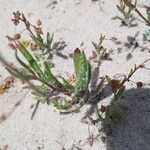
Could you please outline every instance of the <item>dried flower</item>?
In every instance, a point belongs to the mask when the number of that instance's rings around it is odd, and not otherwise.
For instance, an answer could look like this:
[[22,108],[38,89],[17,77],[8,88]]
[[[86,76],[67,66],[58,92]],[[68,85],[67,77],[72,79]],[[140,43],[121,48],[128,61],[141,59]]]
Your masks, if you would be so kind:
[[18,33],[14,35],[14,39],[17,40],[21,38],[21,35]]
[[19,24],[19,20],[20,16],[21,15],[19,11],[15,12],[13,12],[13,14],[14,18],[12,19],[13,23],[17,26]]
[[124,2],[130,9],[134,9],[135,7],[131,2],[131,0],[124,0]]
[[19,41],[15,40],[14,42],[17,48],[19,49],[20,48],[20,44],[21,44]]
[[36,43],[31,42],[30,45],[31,50],[36,51],[34,50],[40,49],[39,45]]
[[71,75],[67,81],[71,84],[74,84],[77,79],[73,73],[72,77]]
[[14,43],[10,43],[8,44],[11,49],[16,50],[17,50],[17,48],[15,44]]
[[36,23],[38,26],[41,26],[42,24],[41,20],[39,18]]
[[92,135],[94,134],[90,135],[87,139],[88,144],[92,147],[94,142],[94,135]]
[[143,87],[143,83],[142,82],[138,82],[136,83],[137,87],[138,88],[142,88]]
[[15,19],[19,19],[21,14],[18,10],[16,13],[14,11],[13,14]]
[[144,68],[145,66],[146,65],[143,64],[139,65],[139,68]]
[[34,29],[35,31],[38,35],[43,34],[42,29],[41,27],[35,27],[34,25]]
[[74,52],[74,53],[78,54],[76,53],[80,53],[82,52],[78,49],[80,48],[76,48]]
[[110,85],[113,93],[116,93],[117,91],[121,86],[120,80],[116,80],[114,79],[110,81]]
[[106,106],[101,105],[100,111],[102,112],[102,113],[106,111]]
[[15,78],[11,76],[9,77],[7,77],[0,86],[0,94],[2,94],[8,89],[9,89],[14,82]]
[[19,23],[19,19],[12,19],[12,21],[16,27]]

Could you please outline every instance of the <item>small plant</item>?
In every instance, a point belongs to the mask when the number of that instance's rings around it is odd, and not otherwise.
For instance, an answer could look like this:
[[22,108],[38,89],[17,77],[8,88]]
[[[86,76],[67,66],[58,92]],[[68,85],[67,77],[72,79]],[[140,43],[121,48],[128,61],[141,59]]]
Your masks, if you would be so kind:
[[[150,7],[148,7],[146,8],[146,12],[147,16],[144,16],[139,10],[136,6],[136,4],[132,4],[132,2],[128,0],[124,0],[124,4],[130,9],[136,12],[140,18],[144,19],[143,20],[146,24],[146,25],[150,26]],[[147,30],[143,33],[143,40],[145,41],[149,41],[150,37],[149,39],[150,35],[150,30],[149,29]]]
[[[48,54],[48,58],[53,58],[54,53],[55,54],[66,59],[67,58],[69,58],[65,55],[63,55],[59,50],[58,51],[59,47],[57,47],[58,49],[56,49],[53,45],[54,34],[50,35],[50,34],[48,31],[46,35],[46,40],[41,36],[44,35],[44,34],[42,30],[42,22],[39,20],[37,20],[36,25],[34,25],[28,21],[24,14],[17,11],[18,12],[13,12],[13,17],[12,21],[16,27],[17,26],[18,26],[21,21],[25,26],[25,29],[20,33],[15,34],[13,38],[8,36],[7,37],[10,42],[9,45],[12,49],[16,49],[17,48],[15,44],[12,42],[15,40],[19,40],[22,45],[27,48],[28,47],[29,49],[29,46],[31,50],[35,52],[36,51],[38,50],[41,51],[41,54],[37,53],[34,55],[39,58],[43,56],[41,55],[45,55]],[[26,30],[29,34],[31,38],[31,40],[21,40],[21,33]]]
[[150,25],[150,9],[148,6],[146,11],[147,15],[146,17],[140,12],[136,6],[136,2],[134,5],[130,0],[123,0],[125,5],[130,9],[136,12],[145,22],[149,27]]
[[[117,16],[116,16],[111,19],[116,20],[116,19],[120,20],[122,25],[132,27],[138,25],[132,22],[135,21],[135,18],[133,17],[132,10],[130,7],[126,7],[126,3],[125,5],[124,0],[119,0],[119,5],[117,5],[117,9],[121,12],[122,16],[123,17]],[[136,6],[136,3],[135,4]]]
[[92,51],[92,55],[91,59],[95,61],[93,62],[96,62],[100,65],[102,61],[102,60],[106,60],[110,59],[109,56],[109,52],[108,54],[107,49],[103,46],[103,42],[105,39],[105,35],[104,37],[101,33],[99,40],[99,42],[97,43],[92,42],[93,45],[95,49]]

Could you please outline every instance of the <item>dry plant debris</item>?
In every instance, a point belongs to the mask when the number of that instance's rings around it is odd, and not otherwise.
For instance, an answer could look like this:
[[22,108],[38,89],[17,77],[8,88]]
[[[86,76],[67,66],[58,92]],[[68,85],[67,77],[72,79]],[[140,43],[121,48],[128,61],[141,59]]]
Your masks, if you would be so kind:
[[10,76],[8,77],[4,80],[3,81],[0,85],[0,94],[2,94],[6,92],[13,84],[15,79],[13,76]]

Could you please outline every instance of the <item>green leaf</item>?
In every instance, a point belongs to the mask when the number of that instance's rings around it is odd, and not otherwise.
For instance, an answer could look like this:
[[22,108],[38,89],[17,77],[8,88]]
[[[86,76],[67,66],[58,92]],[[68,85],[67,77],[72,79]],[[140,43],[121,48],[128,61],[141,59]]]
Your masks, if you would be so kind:
[[54,32],[51,37],[48,31],[47,36],[47,43],[46,44],[48,49],[51,50],[52,46],[53,39],[54,37]]
[[37,89],[41,91],[42,92],[41,93],[38,92],[37,91],[33,91],[32,94],[38,97],[43,97],[43,94],[40,94],[43,93],[45,94],[49,92],[49,91],[48,87],[43,84],[44,85],[37,85],[35,86]]
[[118,100],[121,96],[123,93],[125,89],[125,86],[122,86],[114,95],[114,100]]
[[72,91],[73,93],[74,89],[74,88],[67,80],[60,76],[61,80],[62,78],[62,83],[64,87],[70,91]]
[[56,101],[52,101],[52,102],[54,106],[55,107],[60,110],[63,110],[68,109],[68,104],[66,100],[64,101],[64,105],[63,103],[58,101],[59,100],[54,100]]
[[42,40],[41,34],[40,36],[38,33],[37,38],[42,44],[43,42],[43,38]]
[[48,80],[51,85],[56,86],[60,88],[64,89],[64,87],[57,79],[52,73],[51,71],[52,65],[50,62],[46,61],[44,62],[45,70],[47,77]]
[[131,68],[129,73],[128,76],[132,75],[133,73],[134,72],[132,68]]
[[35,75],[34,71],[30,69],[30,67],[25,64],[19,57],[17,51],[15,51],[15,55],[16,59],[20,64],[22,66],[26,69],[33,75]]
[[32,68],[36,73],[39,77],[41,79],[45,81],[46,79],[47,81],[47,79],[43,72],[40,68],[37,62],[25,47],[20,43],[19,51],[23,54],[24,57],[29,63]]
[[118,123],[122,120],[122,111],[119,107],[117,108],[118,107],[107,106],[105,117],[104,122],[105,126],[108,125],[112,125],[113,123],[117,124]]
[[32,39],[33,39],[36,44],[38,44],[44,51],[45,46],[43,42],[39,39],[36,37],[32,35],[30,35]]
[[75,71],[77,77],[77,81],[75,87],[75,92],[76,94],[80,92],[82,92],[86,90],[90,81],[91,74],[91,70],[89,61],[87,60],[84,52],[80,52],[79,48],[78,50],[77,48],[74,52],[74,58],[73,56]]
[[122,17],[116,16],[112,18],[112,20],[116,20],[117,19],[122,21],[124,19],[120,18]]

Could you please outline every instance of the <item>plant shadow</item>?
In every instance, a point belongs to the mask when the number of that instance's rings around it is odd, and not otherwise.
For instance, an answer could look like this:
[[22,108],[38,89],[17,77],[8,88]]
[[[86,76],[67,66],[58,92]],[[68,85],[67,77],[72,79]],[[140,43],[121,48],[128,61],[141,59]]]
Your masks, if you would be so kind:
[[132,89],[125,91],[121,98],[120,98],[119,102],[123,107],[123,115],[122,120],[120,123],[112,125],[112,126],[105,131],[106,135],[107,143],[107,150],[149,150],[150,148],[150,89],[146,88],[147,89],[142,88],[140,89]]
[[60,51],[64,50],[67,45],[66,45],[65,41],[57,41],[59,42],[55,42],[52,47],[52,49],[56,49],[56,50]]

